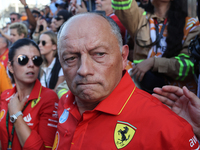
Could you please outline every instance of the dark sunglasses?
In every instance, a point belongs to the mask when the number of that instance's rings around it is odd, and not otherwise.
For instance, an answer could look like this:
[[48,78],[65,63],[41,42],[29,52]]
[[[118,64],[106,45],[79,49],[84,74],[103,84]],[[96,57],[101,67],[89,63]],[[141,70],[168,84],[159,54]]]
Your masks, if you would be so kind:
[[63,17],[57,16],[54,18],[58,21],[64,19]]
[[44,46],[46,45],[46,41],[42,41],[38,41],[38,46],[40,43],[41,42],[43,47]]
[[[28,63],[29,59],[29,57],[25,55],[19,55],[17,58],[18,64],[20,64],[22,66],[26,65]],[[33,61],[34,65],[38,67],[42,64],[43,60],[42,57],[38,56],[34,56],[30,59]]]
[[35,18],[39,17],[37,15],[33,15],[34,19]]
[[11,21],[15,21],[15,18],[10,18]]

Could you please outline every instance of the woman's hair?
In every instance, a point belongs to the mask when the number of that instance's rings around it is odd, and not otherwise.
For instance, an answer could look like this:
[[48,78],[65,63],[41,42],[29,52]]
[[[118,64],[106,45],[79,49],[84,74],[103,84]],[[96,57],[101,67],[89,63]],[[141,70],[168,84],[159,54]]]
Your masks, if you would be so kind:
[[[39,52],[41,57],[41,54],[38,46],[34,41],[27,38],[22,38],[24,39],[20,39],[13,43],[9,50],[8,56],[9,60],[11,63],[12,66],[13,64],[13,59],[15,55],[17,50],[22,47],[24,46],[28,46],[30,45],[34,46]],[[14,79],[13,75],[9,70],[9,74],[12,80],[12,83],[14,83]]]
[[187,16],[187,12],[183,10],[183,1],[185,0],[172,0],[171,3],[170,7],[167,13],[168,19],[169,25],[168,23],[167,31],[167,33],[168,31],[166,40],[167,46],[165,53],[164,51],[163,57],[169,58],[178,55],[182,49],[182,42],[184,34],[185,19]]
[[[49,36],[51,40],[52,44],[57,46],[57,35],[52,31],[48,31],[44,32],[40,35],[44,34]],[[55,57],[57,57],[58,53],[57,55],[57,50],[58,49],[54,50],[53,55]],[[46,65],[47,61],[43,56],[44,63],[45,63]]]

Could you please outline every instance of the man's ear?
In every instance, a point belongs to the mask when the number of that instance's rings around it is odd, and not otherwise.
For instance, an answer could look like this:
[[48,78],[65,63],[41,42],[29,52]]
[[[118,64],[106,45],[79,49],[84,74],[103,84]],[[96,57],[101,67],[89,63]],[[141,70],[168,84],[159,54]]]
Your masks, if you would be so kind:
[[12,66],[10,61],[8,61],[7,66],[9,70],[12,74],[14,73],[13,68],[13,66]]
[[26,35],[23,33],[21,33],[20,37],[23,38],[28,38],[24,36]]
[[127,65],[127,58],[129,53],[129,49],[128,45],[123,45],[122,50],[122,55],[123,67],[123,71]]

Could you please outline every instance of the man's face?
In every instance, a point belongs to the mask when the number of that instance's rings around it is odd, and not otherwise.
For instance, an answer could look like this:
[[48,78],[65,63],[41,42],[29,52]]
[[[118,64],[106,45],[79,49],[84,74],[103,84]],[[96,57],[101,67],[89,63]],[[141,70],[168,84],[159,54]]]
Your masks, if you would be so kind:
[[103,18],[97,15],[93,16],[86,16],[86,14],[83,18],[79,17],[75,19],[63,28],[61,34],[59,45],[59,57],[64,73],[64,75],[70,90],[75,96],[75,100],[88,103],[97,103],[101,101],[107,97],[114,89],[120,81],[122,76],[122,72],[126,65],[126,57],[128,57],[124,55],[124,48],[121,54],[117,38],[111,32],[111,28],[107,21]]
[[106,13],[106,16],[110,15],[111,12],[113,12],[111,2],[111,0],[97,0],[95,1],[96,5],[96,10],[103,11],[107,12]]
[[17,15],[13,14],[11,15],[10,16],[11,23],[18,22],[22,21],[19,19],[18,19]]
[[19,39],[20,39],[24,38],[24,34],[19,35],[17,31],[17,29],[10,29],[10,34],[11,42],[13,43]]

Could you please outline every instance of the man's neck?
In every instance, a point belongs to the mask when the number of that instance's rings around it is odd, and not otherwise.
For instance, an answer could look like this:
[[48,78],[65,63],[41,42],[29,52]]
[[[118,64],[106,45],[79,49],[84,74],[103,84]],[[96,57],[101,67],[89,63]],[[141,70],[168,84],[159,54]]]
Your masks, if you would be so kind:
[[76,102],[78,108],[81,115],[82,117],[82,115],[85,111],[89,111],[94,109],[99,103],[99,101],[97,102],[92,103],[90,102],[83,102],[82,100],[78,100],[78,98],[75,98],[75,102]]

